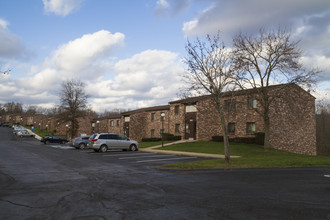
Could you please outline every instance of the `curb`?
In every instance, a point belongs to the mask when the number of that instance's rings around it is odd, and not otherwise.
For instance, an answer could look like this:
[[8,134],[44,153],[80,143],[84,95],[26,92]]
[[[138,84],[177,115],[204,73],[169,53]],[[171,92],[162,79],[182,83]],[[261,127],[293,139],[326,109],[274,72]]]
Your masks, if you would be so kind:
[[[145,148],[139,148],[139,151],[144,152],[156,153],[163,154],[175,155],[182,156],[202,157],[204,158],[223,159],[225,158],[225,156],[220,154],[209,154],[205,153],[187,152],[178,151],[162,150],[157,150],[157,148],[161,148],[162,146],[162,145],[158,145],[156,146]],[[183,143],[191,142],[195,142],[197,141],[189,140],[181,140],[179,141],[173,142],[165,144],[164,145],[165,146],[166,146]],[[234,158],[238,158],[241,156],[236,156],[232,155],[229,157]]]
[[[225,157],[224,155],[208,154],[204,153],[186,152],[178,151],[160,150],[156,150],[148,148],[140,148],[139,151],[144,152],[156,153],[163,154],[175,155],[182,156],[202,157],[205,158],[222,159],[226,158]],[[240,156],[229,156],[232,158],[237,158]]]

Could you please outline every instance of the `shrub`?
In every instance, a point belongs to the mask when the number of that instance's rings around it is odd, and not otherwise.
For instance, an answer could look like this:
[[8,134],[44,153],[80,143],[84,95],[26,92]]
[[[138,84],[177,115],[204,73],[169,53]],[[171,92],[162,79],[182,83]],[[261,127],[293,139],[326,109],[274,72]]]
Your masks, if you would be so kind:
[[212,141],[217,142],[223,142],[224,140],[223,136],[212,136]]
[[234,137],[236,138],[232,138],[228,141],[231,142],[239,143],[250,144],[254,144],[256,140],[254,137]]
[[[174,136],[173,134],[165,133],[163,135],[164,141],[174,141],[181,140],[181,136]],[[157,142],[162,140],[162,138],[158,138],[154,137],[152,138],[142,138],[142,142]]]
[[142,142],[156,142],[161,141],[161,138],[142,138]]
[[255,143],[259,145],[264,145],[264,141],[265,133],[261,132],[259,132],[255,134]]
[[181,136],[175,136],[172,134],[168,133],[164,133],[163,136],[165,141],[172,141],[181,140]]

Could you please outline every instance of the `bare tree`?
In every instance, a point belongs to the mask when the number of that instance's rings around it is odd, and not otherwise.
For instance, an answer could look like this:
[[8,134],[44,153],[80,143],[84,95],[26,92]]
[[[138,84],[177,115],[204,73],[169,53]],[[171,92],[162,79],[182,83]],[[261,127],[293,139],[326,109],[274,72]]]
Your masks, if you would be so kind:
[[5,103],[3,106],[4,109],[6,113],[23,113],[23,104],[21,103],[11,102],[7,102],[9,103]]
[[224,91],[228,90],[233,83],[234,77],[233,79],[232,65],[229,51],[226,48],[220,37],[220,32],[213,36],[207,35],[204,41],[198,38],[197,38],[195,42],[188,41],[186,46],[187,56],[184,61],[188,65],[188,70],[184,77],[188,85],[187,89],[188,93],[209,94],[213,103],[216,108],[221,120],[221,126],[224,139],[224,143],[225,159],[228,164],[230,161],[228,134],[223,105],[221,101]]
[[88,95],[85,94],[84,88],[84,84],[79,80],[67,80],[62,83],[62,89],[60,93],[60,100],[61,104],[58,111],[59,115],[59,121],[63,123],[70,123],[70,132],[71,132],[70,136],[73,137],[75,136],[79,127],[78,118],[86,115],[87,101]]
[[270,94],[269,86],[275,84],[284,84],[289,85],[293,83],[310,87],[316,82],[316,76],[319,71],[315,69],[309,70],[304,68],[301,61],[302,51],[298,46],[299,41],[294,41],[289,31],[281,29],[267,31],[262,27],[257,35],[239,34],[233,39],[233,57],[237,74],[238,81],[241,89],[255,88],[257,92],[256,99],[262,108],[261,112],[257,107],[256,111],[263,117],[265,129],[265,135],[264,146],[266,150],[270,148],[269,140],[270,128],[269,112],[271,103],[282,94],[287,87],[283,86],[277,90],[276,94]]

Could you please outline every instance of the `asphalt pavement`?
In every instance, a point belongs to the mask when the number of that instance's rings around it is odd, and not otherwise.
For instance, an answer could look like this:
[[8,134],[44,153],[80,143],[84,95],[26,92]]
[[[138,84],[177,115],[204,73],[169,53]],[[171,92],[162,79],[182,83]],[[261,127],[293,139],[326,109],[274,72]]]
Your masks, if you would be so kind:
[[0,219],[81,219],[85,220],[100,219],[220,219],[330,219],[330,177],[330,168],[246,169],[222,170],[175,170],[157,169],[158,164],[208,159],[201,157],[159,154],[154,152],[135,152],[109,151],[104,154],[86,150],[77,150],[66,145],[45,145],[32,138],[17,139],[12,133],[11,129],[0,127]]

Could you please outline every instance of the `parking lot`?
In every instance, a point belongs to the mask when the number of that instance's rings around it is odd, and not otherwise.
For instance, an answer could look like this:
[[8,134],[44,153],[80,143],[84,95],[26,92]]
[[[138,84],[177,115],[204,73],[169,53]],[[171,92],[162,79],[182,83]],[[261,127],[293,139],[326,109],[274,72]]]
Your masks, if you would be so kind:
[[67,145],[53,144],[44,144],[31,137],[15,138],[10,128],[0,128],[0,219],[151,219],[308,219],[330,219],[330,178],[325,177],[330,171],[329,167],[321,168],[259,169],[213,170],[176,170],[158,169],[157,165],[206,159],[200,158],[160,154],[139,151],[135,152],[127,151],[109,151],[105,153],[96,153],[91,150],[77,150]]
[[49,144],[44,146],[56,149],[77,151],[75,152],[92,155],[95,157],[101,157],[104,159],[108,159],[113,162],[115,161],[129,163],[138,163],[150,165],[154,164],[155,165],[160,165],[170,163],[175,163],[200,160],[205,160],[205,158],[192,157],[184,156],[169,155],[167,154],[153,153],[134,151],[135,152],[125,151],[109,150],[105,153],[94,152],[94,151],[89,149],[79,150],[67,145],[54,144]]

